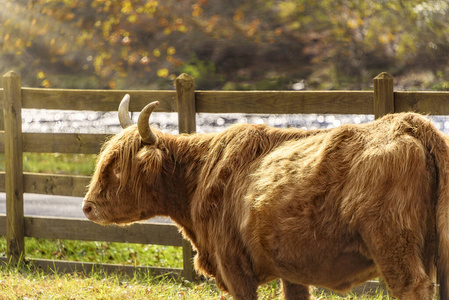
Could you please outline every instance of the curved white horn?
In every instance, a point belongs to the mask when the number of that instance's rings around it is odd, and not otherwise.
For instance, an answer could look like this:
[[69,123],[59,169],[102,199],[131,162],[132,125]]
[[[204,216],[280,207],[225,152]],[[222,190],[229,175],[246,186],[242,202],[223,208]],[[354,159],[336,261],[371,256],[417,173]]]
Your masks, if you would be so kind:
[[141,137],[143,143],[150,145],[154,145],[157,141],[157,137],[152,131],[149,124],[149,119],[151,114],[155,108],[159,105],[159,104],[158,100],[149,104],[143,108],[139,116],[138,121],[138,130]]
[[126,94],[123,98],[119,106],[118,112],[118,116],[120,124],[122,128],[126,128],[132,125],[133,125],[132,119],[130,118],[129,113],[129,107],[130,95]]

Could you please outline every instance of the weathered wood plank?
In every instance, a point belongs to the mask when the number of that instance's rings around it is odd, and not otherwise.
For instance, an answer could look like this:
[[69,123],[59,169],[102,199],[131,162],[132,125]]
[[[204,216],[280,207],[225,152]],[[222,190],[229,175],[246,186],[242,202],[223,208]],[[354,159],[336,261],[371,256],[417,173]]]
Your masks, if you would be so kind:
[[7,229],[7,253],[8,259],[14,263],[18,262],[25,254],[24,236],[23,215],[23,173],[22,138],[22,122],[21,113],[22,109],[21,86],[21,81],[20,76],[16,73],[11,71],[3,76],[4,98],[5,132],[5,168],[6,172],[5,185],[6,193]]
[[125,94],[130,94],[131,98],[129,111],[139,111],[147,104],[153,101],[161,102],[156,111],[169,112],[176,112],[175,91],[155,91],[133,90],[122,91],[100,90],[85,90],[53,89],[24,88],[22,90],[23,108],[34,109],[47,109],[70,110],[103,111],[117,111],[120,102]]
[[70,153],[97,154],[100,152],[103,143],[112,135],[104,134],[90,134],[44,133],[24,133],[23,136],[24,141],[23,144],[23,152]]
[[[194,78],[184,73],[176,79],[175,83],[177,94],[176,100],[177,101],[179,133],[192,133],[196,132],[196,106]],[[185,279],[193,282],[196,278],[196,273],[194,269],[194,262],[193,258],[195,253],[189,241],[185,240],[182,241],[183,247],[183,270]]]
[[0,88],[0,109],[3,110],[3,100],[4,102],[3,95],[3,88]]
[[449,92],[395,92],[395,108],[397,112],[403,112],[412,111],[425,114],[438,115],[449,115]]
[[6,236],[6,225],[7,219],[5,214],[0,214],[0,236]]
[[[56,260],[36,259],[26,259],[32,264],[47,272],[69,273],[82,272],[85,274],[89,274],[96,271],[101,270],[107,273],[120,273],[132,276],[137,272],[148,273],[154,276],[165,275],[170,278],[178,280],[182,278],[182,269],[176,268],[166,268],[143,266],[136,266],[113,264],[104,264],[84,262],[76,262]],[[8,260],[5,258],[0,258],[0,262],[7,264]]]
[[195,270],[194,265],[194,256],[196,255],[196,251],[193,249],[192,245],[188,240],[184,239],[183,238],[182,244],[183,242],[183,271],[184,277],[185,279],[193,282],[194,281],[198,280],[198,276]]
[[3,103],[3,90],[4,89],[0,88],[0,130],[4,130],[4,120]]
[[0,172],[0,192],[5,192],[5,180],[6,176],[5,172]]
[[[88,176],[67,175],[51,174],[24,173],[23,181],[24,183],[24,193],[29,193],[53,195],[83,197],[87,191],[87,187],[92,177]],[[5,192],[5,172],[0,172],[0,192]]]
[[154,276],[166,275],[168,277],[179,281],[182,277],[182,269],[176,268],[164,268],[144,266],[136,266],[113,264],[104,264],[84,262],[74,262],[53,260],[35,259],[30,259],[29,261],[36,266],[47,272],[69,273],[80,272],[87,274],[100,270],[107,273],[117,273],[126,274],[129,276],[134,276],[136,272],[140,272]]
[[[57,153],[71,153],[76,154],[80,153],[85,154],[97,154],[99,153],[104,142],[108,140],[113,135],[109,134],[87,134],[65,133],[23,133],[23,152]],[[0,152],[4,152],[5,136],[4,131],[0,131]]]
[[111,242],[119,242],[179,246],[182,246],[182,237],[175,225],[171,224],[147,223],[136,223],[126,227],[110,226],[101,226],[88,220],[76,219],[50,218],[36,217],[25,217],[25,236],[30,237],[50,239],[62,239]]
[[177,96],[178,124],[180,133],[192,133],[196,132],[196,119],[195,96],[195,90],[194,81],[193,77],[183,73],[175,81]]
[[4,153],[5,149],[5,133],[4,131],[0,131],[0,152],[3,153]]
[[29,193],[66,196],[83,197],[87,191],[87,187],[90,181],[91,177],[87,176],[64,175],[48,174],[24,173],[24,192]]
[[383,72],[374,78],[373,82],[374,84],[374,101],[373,106],[375,118],[377,119],[387,114],[396,112],[395,111],[394,93],[393,86],[393,78],[389,73]]
[[200,113],[228,113],[283,114],[364,114],[373,114],[373,91],[303,91],[299,92],[293,91],[206,91],[196,91],[196,111]]
[[0,109],[0,130],[2,130],[3,132],[4,128],[4,113],[3,109]]

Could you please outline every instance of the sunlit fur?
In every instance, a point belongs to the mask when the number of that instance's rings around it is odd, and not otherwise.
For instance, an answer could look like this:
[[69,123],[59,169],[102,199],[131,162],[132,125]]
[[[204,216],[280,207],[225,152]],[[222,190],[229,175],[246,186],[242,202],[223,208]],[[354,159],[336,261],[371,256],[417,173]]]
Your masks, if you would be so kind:
[[387,116],[372,123],[360,125],[345,125],[335,129],[306,131],[297,129],[279,129],[261,125],[235,125],[221,133],[173,136],[156,131],[158,142],[152,146],[143,145],[134,125],[110,139],[101,153],[85,202],[93,207],[90,219],[101,224],[134,222],[157,215],[169,216],[177,223],[185,237],[190,240],[197,251],[195,266],[200,273],[214,277],[220,289],[230,292],[235,299],[257,299],[257,285],[281,277],[285,299],[310,299],[308,286],[313,284],[342,292],[371,278],[382,276],[395,297],[402,299],[432,299],[434,292],[433,280],[436,267],[441,299],[448,300],[449,215],[448,148],[445,137],[434,128],[429,121],[419,115],[407,113]]

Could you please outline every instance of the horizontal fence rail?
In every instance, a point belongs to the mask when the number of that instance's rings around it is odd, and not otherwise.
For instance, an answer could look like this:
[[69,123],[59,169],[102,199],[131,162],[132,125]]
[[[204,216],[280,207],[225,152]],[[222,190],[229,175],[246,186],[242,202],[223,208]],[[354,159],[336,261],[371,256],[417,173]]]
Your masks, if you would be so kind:
[[130,111],[139,111],[148,103],[156,100],[161,102],[156,111],[171,112],[176,112],[176,93],[173,91],[130,91],[84,90],[41,89],[30,88],[22,88],[22,107],[28,109],[44,109],[67,110],[96,111],[117,111],[119,103],[125,94],[130,94],[132,100],[130,103]]
[[[89,241],[115,242],[149,244],[173,246],[182,246],[182,239],[176,226],[171,224],[149,223],[136,223],[127,227],[111,226],[104,227],[87,220],[41,217],[29,217],[25,216],[25,237],[30,237],[46,239],[63,239]],[[0,216],[0,224],[5,226],[5,216]],[[0,227],[0,235],[4,235],[6,231],[3,226]]]
[[[237,113],[260,114],[374,114],[373,103],[373,91],[195,91],[196,113]],[[158,100],[161,104],[156,108],[155,112],[177,112],[175,96],[176,91],[111,91],[40,89],[22,88],[22,95],[24,103],[22,108],[29,109],[46,109],[92,111],[116,111],[121,98],[127,93],[131,95],[130,111],[139,112],[147,103]],[[440,92],[422,91],[416,92],[398,91],[394,93],[395,112],[411,111],[434,115],[449,115],[449,105],[448,92]],[[0,89],[0,108],[3,108],[3,89]]]
[[234,91],[200,91],[195,93],[197,112],[204,113],[238,113],[261,114],[309,114],[313,113],[318,114],[373,114],[373,92],[363,92],[355,91],[353,92],[341,91],[250,91],[246,92]]
[[[104,141],[105,142],[111,135],[105,134],[86,134],[64,133],[23,133],[23,146],[22,151],[25,152],[48,153],[62,153],[85,154],[98,154]],[[4,152],[4,147],[5,133],[0,131],[0,151]]]
[[[17,163],[14,167],[0,173],[0,192],[7,192],[7,215],[0,215],[0,235],[7,236],[8,249],[16,248],[7,251],[8,259],[14,262],[25,255],[23,244],[24,237],[30,237],[50,239],[64,239],[168,245],[183,247],[184,269],[147,267],[153,274],[171,273],[193,281],[195,277],[192,260],[194,253],[189,243],[182,238],[176,226],[171,224],[138,223],[127,227],[100,226],[87,220],[23,216],[23,193],[84,197],[91,176],[25,173],[19,163],[23,152],[52,153],[97,154],[110,135],[106,134],[36,133],[21,133],[21,109],[43,109],[85,111],[116,111],[120,101],[125,94],[131,95],[130,111],[138,112],[148,103],[157,99],[160,103],[155,112],[178,112],[179,133],[188,133],[196,131],[196,113],[298,114],[374,114],[376,118],[391,112],[412,111],[435,115],[449,115],[449,92],[393,92],[393,77],[385,73],[374,78],[374,91],[195,91],[193,78],[183,73],[175,82],[176,90],[171,91],[133,90],[120,91],[100,90],[80,90],[25,88],[20,86],[20,77],[10,72],[4,76],[4,89],[0,89],[0,106],[4,111],[5,130],[0,132],[0,151],[5,153],[5,160]],[[138,267],[44,260],[32,260],[45,269],[72,270],[91,270],[96,267],[106,270],[116,269],[132,273]]]

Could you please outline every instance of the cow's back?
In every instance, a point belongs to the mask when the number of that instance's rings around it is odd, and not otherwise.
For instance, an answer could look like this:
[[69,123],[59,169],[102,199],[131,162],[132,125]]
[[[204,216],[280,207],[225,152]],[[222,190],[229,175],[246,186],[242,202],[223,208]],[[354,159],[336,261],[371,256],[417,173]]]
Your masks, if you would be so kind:
[[246,213],[243,227],[248,245],[254,252],[261,273],[268,269],[283,278],[295,278],[303,283],[322,285],[339,290],[345,290],[376,275],[375,263],[370,256],[370,246],[365,243],[365,236],[370,234],[370,229],[383,222],[395,230],[406,228],[412,230],[425,231],[428,218],[432,211],[432,187],[435,181],[433,169],[428,167],[431,158],[420,141],[405,131],[398,130],[398,116],[390,120],[358,126],[347,125],[299,140],[285,143],[264,157],[251,177],[252,181],[245,197]]

